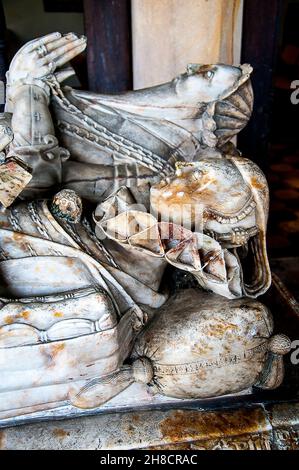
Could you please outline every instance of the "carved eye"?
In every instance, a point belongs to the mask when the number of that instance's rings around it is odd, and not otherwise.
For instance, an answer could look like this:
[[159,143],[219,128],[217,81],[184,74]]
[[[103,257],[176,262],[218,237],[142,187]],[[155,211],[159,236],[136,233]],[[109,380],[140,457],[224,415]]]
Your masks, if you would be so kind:
[[209,80],[213,80],[212,79],[214,76],[214,72],[210,70],[208,71],[204,74],[204,77]]

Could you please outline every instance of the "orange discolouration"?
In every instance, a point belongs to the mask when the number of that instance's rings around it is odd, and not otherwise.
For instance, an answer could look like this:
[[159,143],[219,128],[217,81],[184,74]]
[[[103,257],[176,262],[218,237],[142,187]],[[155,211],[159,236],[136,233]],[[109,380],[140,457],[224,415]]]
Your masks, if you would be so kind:
[[219,322],[215,323],[210,327],[208,332],[206,333],[209,334],[211,336],[217,336],[215,337],[221,336],[219,337],[223,336],[224,333],[228,331],[234,330],[234,331],[238,329],[238,326],[234,324],[226,322],[222,322],[218,321]]
[[63,317],[63,313],[59,311],[55,311],[54,313],[53,311],[53,316],[58,318]]
[[4,449],[5,447],[5,431],[0,431],[0,449]]
[[50,352],[51,356],[54,358],[61,352],[65,349],[65,344],[63,343],[58,343],[60,344],[56,344],[52,346],[51,345]]
[[132,414],[132,420],[134,424],[138,423],[136,424],[140,423],[140,416],[138,414],[134,414],[133,416]]
[[8,316],[4,317],[4,323],[7,324],[11,324],[15,321],[15,317],[11,315],[6,315]]
[[[218,219],[220,213],[227,217],[232,217],[244,208],[251,195],[251,187],[245,182],[237,168],[230,162],[224,158],[207,158],[191,164],[177,166],[175,175],[159,182],[151,188],[151,205],[155,212],[163,217],[167,216],[172,221],[179,224],[194,223],[200,218],[204,217],[203,222],[213,218]],[[262,184],[256,177],[255,187],[263,188]]]
[[12,236],[15,241],[19,241],[23,239],[24,238],[24,234],[22,233],[17,232],[13,232],[13,235]]
[[13,235],[11,236],[7,236],[3,237],[2,242],[2,249],[5,244],[7,244],[10,248],[14,245],[18,247],[21,251],[27,252],[28,250],[28,246],[24,234],[15,232],[9,232]]
[[7,221],[2,221],[4,220],[0,221],[0,228],[10,228],[10,223]]
[[15,322],[20,319],[28,320],[30,316],[30,311],[26,310],[23,311],[14,315],[8,315],[4,317],[4,323],[7,324],[11,324]]
[[163,198],[160,202],[162,205],[164,200],[166,204],[191,204],[198,201],[199,196],[202,202],[203,195],[206,199],[213,196],[217,187],[217,180],[208,174],[202,174],[200,181],[192,179],[192,172],[187,176],[177,177],[172,183],[165,186],[165,187],[157,185],[156,188],[159,188],[159,198]]
[[71,267],[74,265],[74,260],[72,258],[68,258],[66,261],[66,264]]
[[28,320],[30,316],[30,312],[27,310],[25,310],[20,313],[20,317],[27,320],[27,318]]
[[260,181],[257,177],[253,176],[250,181],[253,188],[260,190],[261,190],[265,189],[265,185],[264,182]]
[[53,431],[53,435],[58,438],[62,439],[68,436],[69,436],[69,432],[68,432],[63,429],[59,428],[55,428]]
[[239,435],[257,432],[261,432],[267,429],[267,423],[265,413],[259,408],[247,409],[234,411],[214,412],[203,412],[192,410],[176,410],[170,413],[169,416],[160,423],[160,428],[163,438],[169,442],[181,442],[185,440],[208,439],[216,438],[228,435]]

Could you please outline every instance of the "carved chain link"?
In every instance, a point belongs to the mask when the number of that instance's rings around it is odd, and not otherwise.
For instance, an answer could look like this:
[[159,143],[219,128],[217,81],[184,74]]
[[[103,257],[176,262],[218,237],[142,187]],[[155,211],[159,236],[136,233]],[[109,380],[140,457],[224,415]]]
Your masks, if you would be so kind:
[[10,211],[8,218],[9,221],[14,230],[18,232],[22,232],[21,226],[20,226],[19,222],[18,213],[17,209],[13,206],[14,207],[11,207],[9,211]]
[[95,244],[97,248],[101,251],[108,261],[109,264],[114,267],[118,269],[120,269],[114,259],[102,244],[97,238],[95,234],[93,233],[92,229],[88,220],[84,217],[82,221],[82,224],[89,236]]
[[54,81],[49,81],[49,84],[57,100],[63,108],[69,113],[77,115],[80,120],[84,120],[90,127],[95,129],[100,134],[96,137],[83,129],[65,122],[59,122],[58,125],[59,128],[69,132],[70,134],[74,133],[83,138],[101,143],[104,147],[109,147],[113,150],[118,152],[126,157],[133,158],[135,159],[148,168],[165,176],[173,173],[174,169],[168,162],[163,160],[160,156],[129,140],[110,131],[102,125],[97,123],[86,115],[78,108],[67,100],[60,88],[59,84]]
[[46,229],[39,214],[36,205],[37,204],[33,201],[28,203],[28,208],[29,214],[37,229],[40,234],[48,240],[52,240]]

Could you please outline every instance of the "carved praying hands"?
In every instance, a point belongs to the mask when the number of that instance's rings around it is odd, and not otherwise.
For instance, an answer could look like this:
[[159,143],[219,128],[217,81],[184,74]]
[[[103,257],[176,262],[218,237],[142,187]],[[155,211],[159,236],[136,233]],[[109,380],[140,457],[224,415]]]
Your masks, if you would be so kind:
[[[17,88],[23,85],[37,85],[48,91],[45,80],[58,69],[63,66],[77,55],[81,53],[86,47],[86,37],[79,37],[73,33],[69,33],[63,36],[56,32],[34,40],[24,45],[12,60],[8,74],[7,81],[7,89],[8,99],[11,101]],[[58,81],[61,82],[74,73],[70,68],[58,71],[55,75]]]

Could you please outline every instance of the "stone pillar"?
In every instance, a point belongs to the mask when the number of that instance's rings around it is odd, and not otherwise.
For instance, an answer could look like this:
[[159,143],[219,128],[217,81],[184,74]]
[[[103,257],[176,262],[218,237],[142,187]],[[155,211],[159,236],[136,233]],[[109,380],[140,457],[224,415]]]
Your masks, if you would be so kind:
[[134,88],[138,89],[168,81],[180,73],[184,72],[187,63],[212,63],[223,62],[231,64],[239,64],[240,60],[243,9],[243,0],[132,0],[132,31]]

